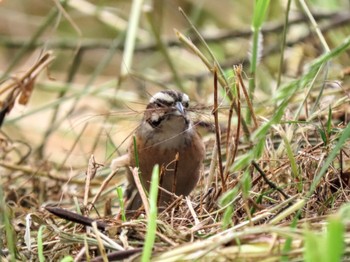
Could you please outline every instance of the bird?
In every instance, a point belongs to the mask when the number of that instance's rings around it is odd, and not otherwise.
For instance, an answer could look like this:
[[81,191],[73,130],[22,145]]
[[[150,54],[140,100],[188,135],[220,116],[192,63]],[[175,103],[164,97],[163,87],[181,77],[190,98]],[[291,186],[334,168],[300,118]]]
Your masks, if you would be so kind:
[[[174,200],[172,194],[188,196],[196,186],[200,178],[203,168],[203,161],[205,157],[205,146],[201,138],[188,114],[189,104],[190,100],[187,94],[173,90],[163,90],[153,95],[149,101],[141,121],[134,134],[134,138],[129,145],[127,154],[112,161],[112,169],[122,164],[127,167],[137,167],[136,155],[138,159],[139,176],[145,190],[149,190],[153,167],[158,164],[163,171],[159,186],[166,190],[159,190],[158,203],[158,209],[163,210]],[[128,184],[126,190],[126,197],[127,201],[125,211],[131,213],[136,212],[142,205],[142,200],[135,183],[133,175],[129,168],[127,174],[127,178]],[[135,153],[134,140],[136,141],[136,151]]]

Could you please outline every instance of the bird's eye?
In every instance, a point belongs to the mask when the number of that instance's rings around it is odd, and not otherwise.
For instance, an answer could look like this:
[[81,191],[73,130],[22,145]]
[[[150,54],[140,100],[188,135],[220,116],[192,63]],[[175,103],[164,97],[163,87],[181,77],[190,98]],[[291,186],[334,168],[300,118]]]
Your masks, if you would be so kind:
[[186,108],[190,107],[189,106],[189,104],[186,100],[186,102],[182,102],[183,106]]
[[163,105],[163,104],[159,102],[155,102],[156,107],[162,107]]

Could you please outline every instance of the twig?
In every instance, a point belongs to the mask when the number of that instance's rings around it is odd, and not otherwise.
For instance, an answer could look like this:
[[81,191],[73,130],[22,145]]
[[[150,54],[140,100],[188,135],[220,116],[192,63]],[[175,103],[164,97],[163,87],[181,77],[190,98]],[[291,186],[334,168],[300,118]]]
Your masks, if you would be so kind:
[[96,221],[97,225],[97,228],[104,230],[107,228],[107,224],[103,222],[94,220],[94,219],[75,213],[61,208],[49,206],[45,206],[44,208],[51,213],[63,219],[71,221],[77,223],[87,226],[92,226],[92,222]]
[[97,243],[97,245],[98,247],[104,262],[108,262],[109,260],[108,261],[106,250],[103,244],[103,242],[100,235],[98,230],[96,221],[95,221],[93,222],[92,223],[92,227],[94,234],[95,232],[95,236]]
[[[174,29],[176,34],[180,41],[199,57],[206,66],[211,73],[213,71],[212,64],[198,48],[187,38],[180,32],[178,30]],[[223,75],[217,75],[216,77],[220,84],[231,101],[232,101],[235,111],[237,111],[237,106],[234,101],[232,93],[229,90],[227,86],[226,81],[222,76]],[[248,127],[246,123],[243,118],[241,118],[242,122],[243,130],[247,138],[250,136]]]
[[[163,186],[163,181],[165,174],[165,168],[163,163],[162,166],[160,168],[160,172],[159,177],[160,175],[159,183],[159,187],[162,188]],[[160,198],[161,200],[162,193],[163,193],[165,192],[162,191],[158,192],[157,201],[157,206],[159,206]]]
[[[217,165],[217,156],[218,152],[217,147],[217,143],[215,143],[213,148],[211,156],[211,160],[209,169],[209,173],[207,177],[207,181],[205,191],[208,191],[211,186],[212,181],[215,174],[215,170]],[[217,192],[217,181],[215,181],[215,189]]]
[[255,161],[252,161],[252,163],[253,165],[260,174],[264,180],[271,188],[276,190],[282,194],[285,198],[285,199],[289,199],[291,197],[289,196],[285,193],[278,187],[272,182],[269,180],[264,172],[260,167]]
[[[118,261],[126,259],[133,255],[142,251],[142,248],[133,248],[135,249],[130,249],[128,250],[111,252],[107,254],[107,257],[109,261]],[[98,256],[90,260],[90,262],[99,262],[103,261],[103,260],[102,256]]]
[[197,214],[196,214],[191,202],[189,198],[189,197],[184,198],[186,199],[186,202],[192,216],[194,220],[195,224],[195,225],[199,225],[200,223],[199,218],[198,220]]
[[[232,100],[230,105],[228,119],[226,134],[226,155],[228,155],[228,150],[230,145],[231,139],[231,126],[233,111],[233,106],[234,104]],[[237,104],[237,108],[240,110],[239,106],[241,105]],[[238,121],[239,123],[239,118]],[[238,112],[237,113],[238,115]]]
[[141,181],[139,176],[139,172],[137,167],[133,168],[130,167],[130,169],[132,173],[134,180],[136,186],[139,193],[144,206],[145,211],[147,215],[147,218],[149,215],[149,205],[147,197],[145,192]]
[[218,157],[218,161],[220,177],[222,182],[223,191],[225,192],[226,190],[226,182],[224,178],[222,160],[221,151],[221,147],[220,130],[218,116],[218,97],[217,78],[217,68],[218,67],[214,66],[214,107],[212,113],[214,116],[216,132],[216,140]]
[[179,157],[179,153],[177,152],[175,156],[175,161],[174,165],[175,163],[174,172],[174,176],[172,188],[172,193],[174,193],[175,195],[176,191],[177,176],[177,172]]
[[88,208],[89,212],[91,210],[92,206],[96,203],[98,198],[101,194],[108,184],[109,182],[118,171],[120,169],[115,169],[117,170],[113,170],[103,182],[99,189],[99,190],[95,195]]
[[[87,207],[88,203],[89,194],[90,190],[90,184],[91,180],[95,177],[97,169],[96,165],[94,164],[96,163],[93,155],[91,155],[91,156],[88,163],[88,168],[86,174],[86,180],[84,192],[84,198],[83,203],[84,207]],[[86,213],[85,215],[87,215]]]
[[172,209],[180,203],[183,199],[183,195],[180,195],[178,198],[175,194],[171,195],[174,196],[172,197],[176,199],[168,206],[166,208],[160,215],[161,217],[164,213],[165,214],[170,210]]
[[258,127],[258,125],[256,117],[254,111],[251,101],[251,100],[245,87],[242,77],[241,73],[242,71],[242,64],[241,64],[237,66],[234,66],[234,68],[236,75],[239,80],[240,85],[245,97],[249,110],[253,119],[254,125],[256,130]]
[[[232,154],[232,163],[234,162],[238,151],[239,140],[240,130],[241,124],[240,126],[241,120],[240,122],[241,114],[241,109],[240,94],[240,90],[239,85],[240,87],[240,81],[238,77],[237,76],[236,81],[237,105],[237,109],[238,107],[237,114],[237,124],[235,140],[234,146],[234,150]],[[227,172],[225,179],[227,179],[229,174]],[[237,75],[237,71],[235,69],[235,71]]]

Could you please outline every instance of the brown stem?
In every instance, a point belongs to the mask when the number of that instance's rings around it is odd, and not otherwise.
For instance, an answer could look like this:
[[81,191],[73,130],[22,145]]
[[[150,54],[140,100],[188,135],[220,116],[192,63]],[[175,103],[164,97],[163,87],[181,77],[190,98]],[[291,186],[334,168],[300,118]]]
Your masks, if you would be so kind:
[[247,102],[248,107],[254,122],[255,129],[259,128],[258,127],[257,119],[256,118],[251,101],[250,97],[249,96],[244,84],[241,73],[242,71],[242,64],[235,66],[235,71],[237,76],[239,80],[239,82],[245,97]]
[[[240,90],[239,85],[240,87],[240,82],[238,78],[236,78],[236,84],[237,102],[237,120],[237,125],[236,134],[235,138],[234,151],[232,155],[232,159],[231,162],[233,163],[235,159],[237,154],[239,141],[239,137],[241,125],[241,111],[240,94]],[[227,172],[225,179],[229,178],[228,177],[228,174]],[[237,76],[237,71],[234,67],[236,74]]]
[[179,153],[177,152],[175,156],[175,161],[174,165],[175,163],[174,172],[174,176],[172,188],[172,193],[176,194],[174,193],[176,193],[176,188],[177,176],[177,172],[179,157]]
[[217,68],[218,67],[214,66],[214,108],[212,114],[213,112],[215,122],[215,126],[216,132],[215,130],[216,136],[216,140],[218,155],[218,160],[220,177],[222,182],[222,186],[224,193],[226,190],[226,183],[224,178],[222,161],[221,150],[221,143],[218,117],[218,95],[217,76]]

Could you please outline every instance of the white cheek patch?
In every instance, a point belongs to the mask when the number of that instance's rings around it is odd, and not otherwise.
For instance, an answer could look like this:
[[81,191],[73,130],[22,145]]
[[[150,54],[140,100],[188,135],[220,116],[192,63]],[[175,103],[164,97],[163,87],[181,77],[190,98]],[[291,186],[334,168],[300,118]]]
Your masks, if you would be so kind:
[[159,119],[161,117],[165,114],[163,113],[153,112],[151,116],[151,121],[153,122],[157,122]]
[[150,103],[154,103],[156,100],[165,101],[169,103],[173,103],[174,102],[174,98],[173,97],[166,93],[160,92],[156,93],[150,100]]
[[151,121],[153,122],[157,122],[158,121],[160,116],[159,115],[158,113],[152,113],[151,117]]
[[182,102],[187,102],[188,103],[189,102],[189,98],[187,94],[183,94],[182,98]]

